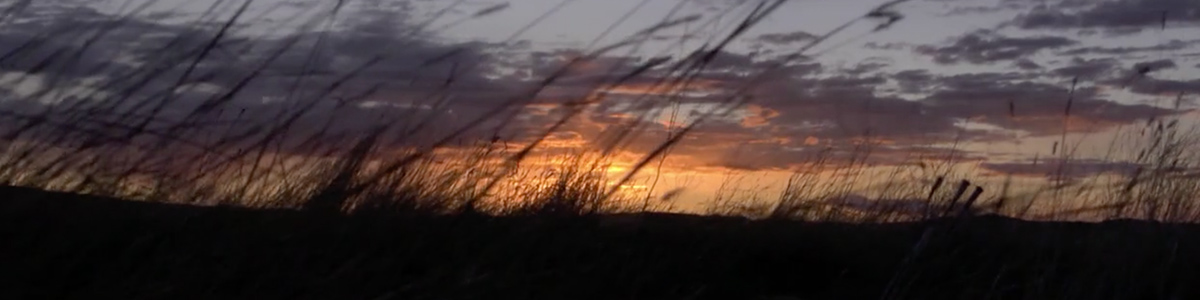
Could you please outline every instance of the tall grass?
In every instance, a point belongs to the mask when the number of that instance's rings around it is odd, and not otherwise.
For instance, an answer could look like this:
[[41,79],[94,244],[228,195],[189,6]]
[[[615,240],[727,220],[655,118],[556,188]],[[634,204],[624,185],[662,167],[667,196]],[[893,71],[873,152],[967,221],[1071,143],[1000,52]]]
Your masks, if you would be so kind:
[[[93,53],[109,39],[130,42],[125,26],[154,27],[138,15],[156,1],[142,1],[116,15],[76,23],[60,20],[39,20],[52,28],[7,49],[0,63],[30,66],[7,84],[10,90],[36,83],[34,92],[6,95],[0,120],[4,138],[1,183],[143,200],[297,208],[329,212],[363,209],[436,212],[481,211],[520,213],[584,214],[615,210],[625,200],[619,189],[647,164],[641,163],[623,178],[610,180],[602,169],[606,155],[581,154],[551,174],[534,174],[524,163],[538,152],[540,144],[597,102],[590,95],[561,105],[565,112],[545,129],[535,129],[519,149],[497,149],[498,139],[471,148],[451,145],[460,140],[470,141],[487,127],[504,128],[545,89],[570,76],[575,67],[620,49],[638,47],[658,32],[701,20],[695,16],[671,18],[610,45],[598,47],[568,61],[527,88],[447,129],[440,122],[455,91],[459,74],[475,73],[481,64],[456,58],[461,52],[457,48],[417,63],[412,83],[421,80],[422,70],[440,64],[453,64],[448,77],[422,103],[430,112],[375,109],[380,114],[372,121],[361,117],[374,111],[365,108],[387,83],[367,78],[376,67],[405,62],[389,61],[386,49],[364,50],[380,53],[335,71],[318,61],[323,53],[336,50],[334,29],[362,13],[379,8],[378,4],[341,1],[321,7],[329,10],[301,22],[294,33],[280,37],[258,37],[240,34],[239,29],[260,21],[250,13],[255,1],[216,2],[174,35],[131,38],[140,43],[152,43],[153,52],[135,53],[136,62],[125,62],[127,50],[146,51],[135,46],[112,53]],[[593,84],[596,92],[656,72],[666,72],[659,86],[685,86],[728,44],[784,2],[764,1],[751,4],[751,12],[720,44],[693,50],[701,56],[672,62],[658,59]],[[22,19],[44,8],[23,1],[8,7],[5,18]],[[446,15],[439,12],[427,21],[414,23],[404,39],[414,38]],[[508,6],[486,7],[447,26],[493,15]],[[72,62],[97,54],[111,62],[85,65]],[[308,60],[302,67],[279,65],[283,58]],[[260,90],[275,90],[277,95],[256,104]],[[442,7],[441,12],[460,9],[461,1]],[[237,61],[237,68],[213,67]],[[663,141],[662,150],[678,140]],[[408,19],[408,15],[398,13],[390,17]],[[539,25],[540,19],[529,23],[526,28]],[[620,136],[609,144],[624,143]]]
[[[451,18],[449,12],[464,9],[462,1],[450,2],[422,20],[408,11],[390,11],[379,3],[344,1],[310,5],[291,29],[272,28],[263,37],[241,32],[278,8],[253,13],[254,1],[214,2],[171,34],[132,38],[146,44],[112,53],[95,50],[131,39],[127,27],[156,28],[139,15],[156,1],[131,2],[117,14],[80,23],[33,18],[42,9],[32,1],[20,1],[4,8],[4,22],[19,24],[25,38],[0,52],[0,64],[24,67],[3,82],[8,91],[0,105],[0,183],[152,201],[227,204],[327,212],[570,214],[571,215],[670,209],[673,199],[623,191],[648,168],[662,172],[662,163],[681,139],[707,122],[728,115],[753,100],[747,95],[773,72],[811,54],[806,52],[866,18],[884,21],[871,32],[880,32],[903,18],[892,8],[903,1],[888,2],[781,56],[774,64],[745,78],[723,100],[676,126],[674,112],[688,86],[694,83],[721,52],[785,3],[783,0],[746,1],[720,13],[721,18],[740,17],[725,33],[682,58],[652,58],[628,68],[610,67],[601,78],[587,82],[590,91],[554,104],[547,123],[532,127],[517,124],[522,111],[544,104],[540,95],[564,82],[578,81],[580,67],[626,50],[634,54],[658,33],[687,26],[711,26],[718,18],[676,15],[606,45],[607,30],[587,48],[504,97],[480,106],[480,113],[464,115],[457,122],[445,122],[460,95],[456,92],[471,89],[470,74],[486,72],[468,48],[445,47],[414,62],[388,57],[391,50],[437,46],[403,45],[416,42],[445,28],[489,17],[508,8],[501,4]],[[913,156],[910,163],[883,171],[873,162],[873,145],[865,136],[849,150],[833,151],[811,158],[787,182],[778,197],[728,184],[715,197],[707,212],[746,216],[880,222],[944,217],[947,211],[1068,219],[1080,213],[1170,221],[1194,220],[1195,132],[1179,128],[1178,120],[1151,120],[1129,162],[1141,167],[1118,184],[1094,184],[1085,188],[1099,203],[1094,207],[1065,209],[1063,198],[1084,196],[1068,194],[1063,184],[1074,150],[1068,149],[1068,125],[1077,81],[1073,81],[1064,110],[1064,132],[1050,155],[1060,164],[1050,185],[1022,195],[968,176],[953,147],[943,157]],[[612,125],[596,146],[556,158],[545,153],[547,142],[606,100],[603,91],[635,81],[653,81],[652,91],[639,97],[651,105],[625,123]],[[654,130],[645,122],[673,110],[671,125],[663,140],[635,158],[631,169],[612,179],[604,166],[633,141]],[[344,49],[338,28],[398,37],[399,45],[380,45],[380,49]],[[401,108],[379,103],[389,86],[404,85],[420,92],[418,101]],[[336,67],[321,59],[335,51],[363,51],[367,55]],[[562,6],[549,9],[505,41],[513,42]],[[545,171],[537,159],[555,160],[553,170]],[[394,74],[380,70],[398,65],[410,67]],[[500,139],[501,132],[516,130],[519,138]],[[955,181],[972,180],[971,188],[955,188]],[[355,23],[350,19],[391,20],[383,23]],[[398,31],[371,26],[402,25]],[[1053,195],[1055,203],[1046,203],[1044,194]],[[379,81],[380,74],[401,76]]]

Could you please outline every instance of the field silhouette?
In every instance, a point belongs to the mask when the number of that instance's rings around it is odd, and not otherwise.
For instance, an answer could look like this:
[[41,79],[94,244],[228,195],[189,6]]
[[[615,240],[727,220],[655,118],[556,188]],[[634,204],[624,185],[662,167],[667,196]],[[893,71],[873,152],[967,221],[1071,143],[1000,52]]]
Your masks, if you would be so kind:
[[450,215],[440,216],[329,216],[290,211],[145,203],[5,187],[6,199],[0,202],[3,233],[3,297],[10,299],[69,298],[126,298],[451,299],[625,299],[630,298],[689,299],[1188,299],[1200,293],[1194,285],[1200,265],[1193,252],[1200,249],[1200,226],[1125,220],[1099,223],[1031,222],[995,216],[938,219],[922,222],[871,225],[653,213],[579,217]]
[[[641,2],[582,45],[538,50],[522,37],[573,2],[546,6],[509,36],[460,43],[440,36],[457,27],[501,15],[520,3],[474,3],[466,1],[213,1],[209,3],[143,0],[87,5],[79,0],[20,0],[0,5],[0,240],[0,299],[90,298],[231,299],[1194,299],[1200,291],[1188,283],[1200,282],[1200,201],[1200,144],[1191,95],[1200,81],[1170,77],[1186,71],[1187,55],[1166,56],[1200,42],[1164,39],[1190,25],[1200,8],[1186,2],[1114,0],[1063,16],[1033,9],[994,29],[968,30],[939,45],[861,42],[905,24],[922,0],[883,1],[821,32],[754,33],[791,1],[698,1],[700,13],[688,14],[684,0],[659,19],[619,37],[616,32],[651,1]],[[741,187],[732,180],[671,186],[664,177],[706,170],[788,173],[778,190]],[[1114,37],[1145,32],[1161,35],[1152,46],[1089,46],[1063,35],[1005,36],[1003,26],[1031,31],[1076,30]],[[927,69],[881,71],[896,62],[869,56],[853,64],[821,60],[858,43],[871,51],[901,51],[936,63]],[[1003,72],[938,73],[931,70],[958,65],[967,69],[1003,65]],[[680,204],[696,186],[716,190],[705,202]],[[965,7],[957,15],[1009,8]],[[1110,139],[1106,148],[1095,145],[1094,135]],[[1128,10],[1129,18],[1107,17]]]

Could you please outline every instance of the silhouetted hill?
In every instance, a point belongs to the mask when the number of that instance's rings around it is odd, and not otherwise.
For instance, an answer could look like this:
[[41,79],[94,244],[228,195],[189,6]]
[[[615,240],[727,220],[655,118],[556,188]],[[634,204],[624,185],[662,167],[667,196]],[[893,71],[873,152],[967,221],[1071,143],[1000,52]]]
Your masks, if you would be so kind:
[[594,217],[314,216],[294,211],[188,206],[137,202],[3,187],[0,202],[0,299],[679,299],[758,299],[783,296],[805,299],[1198,299],[1200,226],[1127,221],[1096,223],[1040,223],[993,217],[906,224],[862,225],[659,214]]

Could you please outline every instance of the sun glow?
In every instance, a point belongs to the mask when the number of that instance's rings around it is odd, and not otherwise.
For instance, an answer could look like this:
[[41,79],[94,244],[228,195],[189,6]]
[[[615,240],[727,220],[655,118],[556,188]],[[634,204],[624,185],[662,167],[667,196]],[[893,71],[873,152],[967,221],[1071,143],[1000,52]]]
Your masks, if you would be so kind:
[[610,166],[608,167],[607,168],[607,172],[610,173],[619,173],[627,171],[628,169],[627,167],[619,166]]

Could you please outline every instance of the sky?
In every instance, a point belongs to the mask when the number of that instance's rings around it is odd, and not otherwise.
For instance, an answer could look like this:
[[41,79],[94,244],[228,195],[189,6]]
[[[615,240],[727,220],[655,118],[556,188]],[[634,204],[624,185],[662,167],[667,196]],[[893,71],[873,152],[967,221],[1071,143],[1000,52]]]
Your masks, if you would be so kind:
[[[723,48],[713,48],[753,14],[760,1],[746,0],[394,0],[350,0],[333,15],[337,1],[261,0],[249,3],[246,20],[229,29],[237,36],[199,67],[219,75],[196,86],[229,87],[255,63],[271,57],[271,46],[288,43],[287,34],[301,33],[300,45],[327,43],[309,58],[297,50],[284,53],[265,69],[272,79],[257,82],[239,97],[239,106],[266,111],[279,108],[287,78],[305,70],[319,74],[308,85],[324,84],[368,61],[379,59],[333,98],[354,96],[358,90],[379,89],[358,102],[358,110],[334,118],[333,125],[348,131],[363,127],[374,116],[398,113],[430,116],[435,124],[412,141],[429,141],[468,124],[509,100],[536,90],[503,128],[493,121],[478,123],[463,139],[495,139],[526,146],[570,109],[565,104],[582,99],[596,99],[577,117],[557,128],[538,149],[548,152],[605,148],[626,124],[636,124],[641,133],[622,142],[612,174],[619,177],[648,152],[690,123],[703,120],[669,150],[668,159],[640,176],[636,189],[646,188],[647,174],[661,174],[655,193],[685,188],[687,201],[700,202],[717,193],[720,183],[737,176],[770,199],[794,172],[824,171],[855,163],[870,167],[871,178],[885,178],[890,169],[940,163],[964,164],[965,176],[984,183],[1014,176],[1029,181],[1049,178],[1057,170],[1045,167],[1067,151],[1074,160],[1070,178],[1127,172],[1136,167],[1128,159],[1136,150],[1135,133],[1150,120],[1177,119],[1181,127],[1193,126],[1200,87],[1200,2],[1189,0],[910,0],[797,0],[785,1]],[[122,33],[91,45],[83,64],[117,62],[129,70],[147,61],[173,35],[190,37],[179,43],[203,45],[203,35],[221,27],[221,21],[236,13],[243,1],[40,0],[16,2],[30,6],[0,29],[0,51],[9,51],[41,32],[76,23],[100,26],[121,15],[137,15],[137,22],[120,23]],[[7,75],[36,73],[88,82],[98,76],[19,63],[0,66]],[[693,70],[687,83],[663,84],[684,74],[670,67],[697,59],[697,51],[708,58],[703,69]],[[80,40],[60,39],[53,42],[71,46]]]

